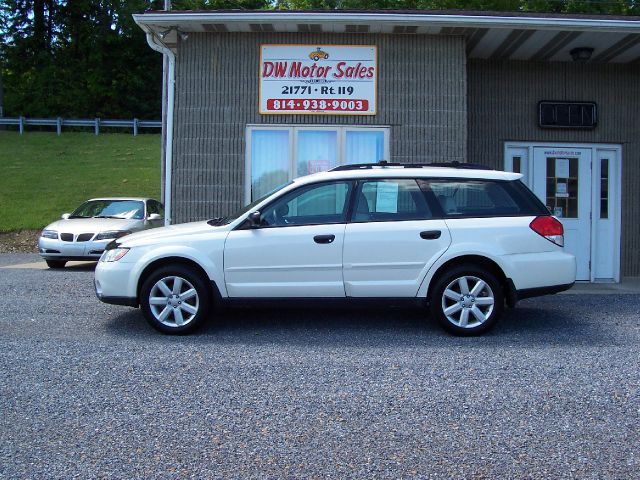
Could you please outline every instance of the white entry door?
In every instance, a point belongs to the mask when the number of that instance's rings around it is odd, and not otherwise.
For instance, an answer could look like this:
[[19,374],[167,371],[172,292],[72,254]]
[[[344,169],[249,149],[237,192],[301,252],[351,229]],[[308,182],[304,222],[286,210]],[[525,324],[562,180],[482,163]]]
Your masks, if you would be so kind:
[[576,256],[577,266],[577,281],[619,281],[620,234],[620,147],[605,145],[577,145],[507,144],[505,150],[505,170],[523,173],[523,181],[563,224],[565,232],[565,249]]
[[563,223],[564,229],[565,249],[576,256],[577,266],[577,280],[590,280],[591,242],[591,188],[592,184],[591,173],[592,149],[535,147],[533,158],[533,191],[545,204],[554,215]]

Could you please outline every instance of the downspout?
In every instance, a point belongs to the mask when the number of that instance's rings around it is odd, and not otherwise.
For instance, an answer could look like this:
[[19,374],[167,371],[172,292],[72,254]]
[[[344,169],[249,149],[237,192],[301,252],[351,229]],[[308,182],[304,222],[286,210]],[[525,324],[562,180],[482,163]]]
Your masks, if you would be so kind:
[[171,224],[172,210],[172,201],[171,197],[172,187],[172,160],[173,156],[174,112],[175,74],[175,55],[170,49],[158,42],[152,32],[147,32],[146,35],[147,42],[152,49],[165,55],[168,59],[167,92],[166,135],[166,145],[164,155],[165,175],[164,196],[165,218],[164,222],[165,226]]

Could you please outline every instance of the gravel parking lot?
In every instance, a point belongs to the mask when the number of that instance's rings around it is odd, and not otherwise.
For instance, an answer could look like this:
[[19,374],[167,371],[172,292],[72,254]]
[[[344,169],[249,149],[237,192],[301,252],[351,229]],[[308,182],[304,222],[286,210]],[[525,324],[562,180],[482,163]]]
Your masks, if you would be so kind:
[[196,335],[170,338],[151,330],[136,309],[99,304],[93,293],[91,265],[56,271],[29,267],[9,268],[5,266],[38,261],[36,255],[0,254],[0,331],[0,478],[499,478],[637,478],[640,467],[640,407],[639,380],[640,298],[636,295],[562,295],[520,302],[489,335],[479,338],[455,338],[446,334],[419,309],[345,310],[288,310],[260,309],[231,311]]

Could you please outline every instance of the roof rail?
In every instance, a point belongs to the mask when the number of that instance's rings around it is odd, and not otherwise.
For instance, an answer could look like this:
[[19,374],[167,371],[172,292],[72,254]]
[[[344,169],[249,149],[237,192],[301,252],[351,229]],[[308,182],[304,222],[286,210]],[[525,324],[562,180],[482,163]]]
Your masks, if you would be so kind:
[[367,163],[342,165],[335,167],[328,171],[339,171],[358,170],[380,168],[390,167],[411,168],[434,167],[441,167],[463,169],[494,170],[486,165],[471,163],[465,163],[456,161],[448,162],[424,163],[414,163],[410,164],[392,163],[385,161],[381,161],[376,163]]

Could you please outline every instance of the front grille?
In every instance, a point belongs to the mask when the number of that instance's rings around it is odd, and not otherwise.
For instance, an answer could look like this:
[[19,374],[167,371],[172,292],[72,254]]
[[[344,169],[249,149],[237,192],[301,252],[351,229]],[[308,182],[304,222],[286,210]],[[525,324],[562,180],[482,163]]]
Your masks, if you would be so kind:
[[61,232],[60,237],[62,241],[71,242],[73,241],[73,234],[71,233],[62,233]]
[[94,233],[83,233],[79,235],[78,236],[76,240],[78,242],[83,242],[91,240],[91,239],[94,235]]

